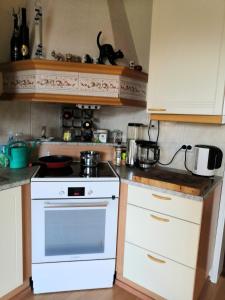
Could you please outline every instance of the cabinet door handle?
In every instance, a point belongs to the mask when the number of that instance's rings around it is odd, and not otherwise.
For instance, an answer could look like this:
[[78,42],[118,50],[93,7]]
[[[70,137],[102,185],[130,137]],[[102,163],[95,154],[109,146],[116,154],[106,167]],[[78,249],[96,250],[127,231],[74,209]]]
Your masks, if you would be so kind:
[[154,219],[161,222],[170,222],[170,220],[166,218],[159,217],[151,214],[150,216]]
[[147,254],[147,257],[151,260],[158,263],[165,264],[166,262],[166,261],[156,258],[151,255]]
[[155,194],[152,194],[153,197],[160,200],[172,200],[172,198],[170,197],[163,196]]
[[162,108],[149,108],[148,111],[165,111],[168,109]]

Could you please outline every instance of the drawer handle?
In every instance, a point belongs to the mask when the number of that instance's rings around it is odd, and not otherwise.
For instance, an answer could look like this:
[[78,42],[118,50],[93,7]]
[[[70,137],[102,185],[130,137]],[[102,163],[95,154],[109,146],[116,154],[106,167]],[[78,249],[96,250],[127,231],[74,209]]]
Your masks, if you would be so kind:
[[172,200],[172,198],[171,197],[161,196],[156,194],[152,194],[153,197],[160,200]]
[[151,214],[150,216],[154,219],[161,222],[170,222],[170,220],[166,218],[162,218]]
[[166,111],[166,109],[164,108],[149,108],[148,111]]
[[147,257],[151,260],[158,263],[165,264],[166,262],[166,261],[156,258],[148,254],[147,253]]

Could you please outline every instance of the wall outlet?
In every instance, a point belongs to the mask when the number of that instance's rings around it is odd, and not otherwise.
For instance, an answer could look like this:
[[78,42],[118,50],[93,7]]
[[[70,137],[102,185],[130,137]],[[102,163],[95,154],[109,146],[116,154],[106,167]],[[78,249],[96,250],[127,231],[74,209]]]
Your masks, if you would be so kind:
[[182,152],[186,151],[187,148],[187,152],[193,152],[193,145],[187,144],[183,144],[182,147],[181,151],[184,151]]

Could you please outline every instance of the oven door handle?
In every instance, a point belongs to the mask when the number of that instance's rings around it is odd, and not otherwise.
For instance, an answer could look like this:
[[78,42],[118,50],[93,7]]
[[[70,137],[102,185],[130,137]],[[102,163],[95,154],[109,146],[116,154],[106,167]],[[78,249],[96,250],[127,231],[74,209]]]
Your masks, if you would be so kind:
[[107,207],[108,203],[109,202],[104,202],[86,203],[61,203],[45,202],[44,204],[44,208],[79,208],[84,207],[82,208],[91,207],[93,208],[98,207]]

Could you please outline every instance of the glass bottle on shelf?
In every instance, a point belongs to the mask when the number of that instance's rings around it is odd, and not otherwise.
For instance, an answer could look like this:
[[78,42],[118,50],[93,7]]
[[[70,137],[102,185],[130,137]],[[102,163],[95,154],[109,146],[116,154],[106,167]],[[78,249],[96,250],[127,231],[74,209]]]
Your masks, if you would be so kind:
[[21,9],[22,13],[22,19],[20,27],[20,51],[21,59],[29,59],[30,57],[29,40],[29,29],[27,25],[26,16],[26,8],[23,8]]
[[10,55],[11,61],[16,61],[21,59],[20,52],[20,43],[19,30],[18,21],[18,17],[13,8],[13,16],[14,22],[13,33],[10,42]]

